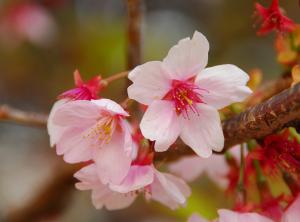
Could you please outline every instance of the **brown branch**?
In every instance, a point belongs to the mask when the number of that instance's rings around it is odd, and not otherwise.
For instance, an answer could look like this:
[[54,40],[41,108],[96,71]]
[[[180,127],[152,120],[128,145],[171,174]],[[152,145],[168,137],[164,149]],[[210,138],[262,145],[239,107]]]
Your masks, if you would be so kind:
[[141,63],[142,59],[141,46],[142,37],[141,30],[141,26],[143,15],[143,0],[127,0],[128,21],[127,28],[127,36],[128,40],[127,51],[127,68],[130,70]]
[[[223,122],[223,130],[225,138],[224,152],[234,145],[248,141],[250,139],[260,139],[281,129],[288,126],[298,126],[300,121],[300,82],[293,87],[282,92],[266,101],[255,106],[238,115]],[[174,148],[162,153],[157,153],[155,159],[158,160],[163,160],[167,159],[168,161],[175,160],[182,156],[194,154],[192,150],[185,146]]]
[[16,109],[11,107],[7,105],[1,105],[0,108],[0,120],[3,120],[16,123],[19,124],[33,126],[41,127],[45,127],[46,125],[48,116],[44,114],[41,114],[32,112],[28,112]]

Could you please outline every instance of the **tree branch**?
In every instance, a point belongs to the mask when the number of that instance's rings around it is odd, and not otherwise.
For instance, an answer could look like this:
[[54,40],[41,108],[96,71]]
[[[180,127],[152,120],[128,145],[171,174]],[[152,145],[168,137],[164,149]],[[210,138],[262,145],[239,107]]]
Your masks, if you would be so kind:
[[16,123],[19,124],[33,126],[41,127],[45,127],[47,123],[47,119],[48,117],[47,115],[33,112],[28,112],[16,109],[11,107],[7,105],[1,105],[0,108],[0,120],[3,120]]
[[[280,130],[285,127],[292,126],[298,127],[300,120],[300,82],[291,88],[287,89],[266,101],[255,106],[236,116],[224,121],[222,125],[225,138],[225,144],[223,152],[233,146],[247,141],[250,139],[259,139]],[[165,160],[170,161],[175,160],[182,156],[195,154],[190,148],[183,146],[179,146],[169,150],[166,152],[160,153],[156,153],[155,160]]]

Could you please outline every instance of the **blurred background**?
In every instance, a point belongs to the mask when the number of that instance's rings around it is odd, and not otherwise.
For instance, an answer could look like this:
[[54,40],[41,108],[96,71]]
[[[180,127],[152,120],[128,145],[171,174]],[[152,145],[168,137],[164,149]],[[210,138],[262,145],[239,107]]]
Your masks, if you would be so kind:
[[[84,79],[88,79],[94,75],[100,74],[104,77],[126,70],[126,2],[122,0],[42,0],[38,1],[14,0],[0,0],[0,104],[7,104],[23,110],[48,113],[58,94],[73,87],[73,70],[79,69]],[[247,71],[258,67],[264,72],[264,81],[274,78],[280,74],[284,68],[277,64],[272,35],[262,38],[256,36],[253,14],[253,0],[240,1],[232,0],[145,0],[145,16],[143,26],[143,61],[160,60],[165,57],[169,48],[182,38],[193,35],[194,29],[202,32],[210,41],[209,66],[228,63],[232,63]],[[0,222],[11,211],[25,205],[51,178],[52,174],[60,170],[57,166],[63,166],[62,161],[49,146],[49,139],[45,129],[22,126],[1,122],[0,127]],[[141,198],[128,209],[112,212],[104,210],[96,210],[92,205],[89,192],[74,192],[65,210],[60,214],[53,217],[55,221],[69,222],[88,221],[119,222],[119,221],[144,222],[158,221],[165,222],[185,221],[192,212],[197,211],[209,218],[216,216],[216,209],[230,205],[230,201],[225,194],[204,175],[192,184],[193,194],[188,203],[187,208],[176,211],[172,211],[156,203],[147,203]],[[125,81],[116,81],[103,95],[119,102],[127,96],[124,92]],[[298,1],[280,1],[290,17],[296,21],[299,13]],[[261,0],[262,4],[268,6],[271,0]]]

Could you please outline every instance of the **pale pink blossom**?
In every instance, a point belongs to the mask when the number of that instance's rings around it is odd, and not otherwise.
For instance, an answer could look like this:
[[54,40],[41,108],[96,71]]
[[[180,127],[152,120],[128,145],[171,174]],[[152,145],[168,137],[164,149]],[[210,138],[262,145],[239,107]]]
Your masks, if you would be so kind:
[[98,178],[97,172],[97,168],[95,164],[90,165],[83,168],[74,175],[80,182],[75,184],[76,188],[80,190],[91,190],[92,202],[96,209],[100,209],[104,207],[109,210],[116,210],[128,207],[132,204],[137,196],[136,192],[126,193],[121,193],[113,191],[107,186],[109,185],[104,185]]
[[186,199],[191,193],[189,186],[185,182],[185,181],[171,174],[159,172],[152,164],[148,165],[132,165],[127,176],[125,178],[120,184],[114,185],[112,184],[109,186],[111,190],[122,193],[129,193],[133,191],[138,191],[144,193],[147,200],[153,200],[157,201],[173,210],[185,205]]
[[134,82],[128,89],[128,93],[130,98],[148,106],[140,125],[142,134],[147,138],[155,142],[155,151],[166,151],[176,140],[179,137],[201,157],[208,157],[212,154],[212,150],[221,151],[224,145],[224,138],[217,109],[222,108],[234,102],[241,102],[252,92],[246,85],[249,78],[245,72],[233,65],[222,65],[206,68],[208,57],[209,44],[206,38],[200,33],[196,31],[192,39],[188,38],[180,40],[178,44],[171,48],[167,56],[162,62],[158,61],[148,62],[137,67],[129,73],[129,79]]
[[190,196],[191,192],[190,188],[189,187],[185,182],[185,181],[171,174],[166,173],[162,173],[155,169],[154,170],[154,179],[153,183],[149,186],[150,196],[147,196],[147,199],[150,199],[155,200],[165,205],[171,209],[174,210],[181,206],[185,206],[186,202],[186,198]]
[[[224,155],[213,154],[208,158],[203,158],[198,156],[194,156],[184,157],[177,161],[173,163],[169,164],[169,168],[170,172],[174,173],[174,174],[179,176],[185,180],[191,182],[199,177],[201,174],[206,173],[208,177],[221,187],[224,188],[228,186],[228,180],[226,177],[229,172],[230,168],[225,159]],[[237,161],[239,161],[239,156],[240,146],[236,146],[231,148],[229,152],[230,152]]]
[[98,170],[95,163],[83,168],[74,175],[80,182],[76,184],[76,187],[81,190],[92,190],[92,201],[97,210],[105,206],[110,210],[128,207],[132,203],[139,193],[144,194],[147,200],[155,200],[167,206],[172,209],[176,209],[180,206],[185,204],[187,198],[190,194],[190,189],[184,181],[170,174],[158,172],[153,165],[132,165],[127,175],[120,183],[116,184],[111,183],[106,185],[100,180]]
[[120,105],[108,99],[102,99],[98,100],[83,100],[69,101],[66,103],[60,102],[54,107],[54,111],[50,115],[48,122],[48,132],[50,136],[51,143],[56,145],[56,151],[58,155],[63,155],[65,161],[69,163],[74,163],[87,161],[91,160],[95,161],[98,171],[99,177],[104,184],[112,182],[119,183],[128,173],[131,163],[132,141],[131,134],[131,130],[125,119],[128,115]]

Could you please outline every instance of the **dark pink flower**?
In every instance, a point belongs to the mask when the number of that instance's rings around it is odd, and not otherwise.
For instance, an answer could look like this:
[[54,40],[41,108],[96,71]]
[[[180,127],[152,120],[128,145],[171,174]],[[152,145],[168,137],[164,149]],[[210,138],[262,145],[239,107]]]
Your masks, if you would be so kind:
[[102,88],[101,83],[101,78],[100,76],[96,76],[86,82],[83,81],[78,70],[75,70],[74,75],[74,79],[75,85],[76,87],[65,92],[58,96],[59,99],[79,100],[88,100],[97,99],[99,98],[98,94]]
[[289,18],[283,15],[282,10],[280,9],[278,0],[273,0],[271,6],[268,8],[263,7],[261,4],[257,3],[255,5],[256,13],[261,19],[261,26],[257,33],[259,35],[264,35],[268,33],[273,30],[276,30],[281,33],[288,32],[292,31],[295,25],[293,21]]

